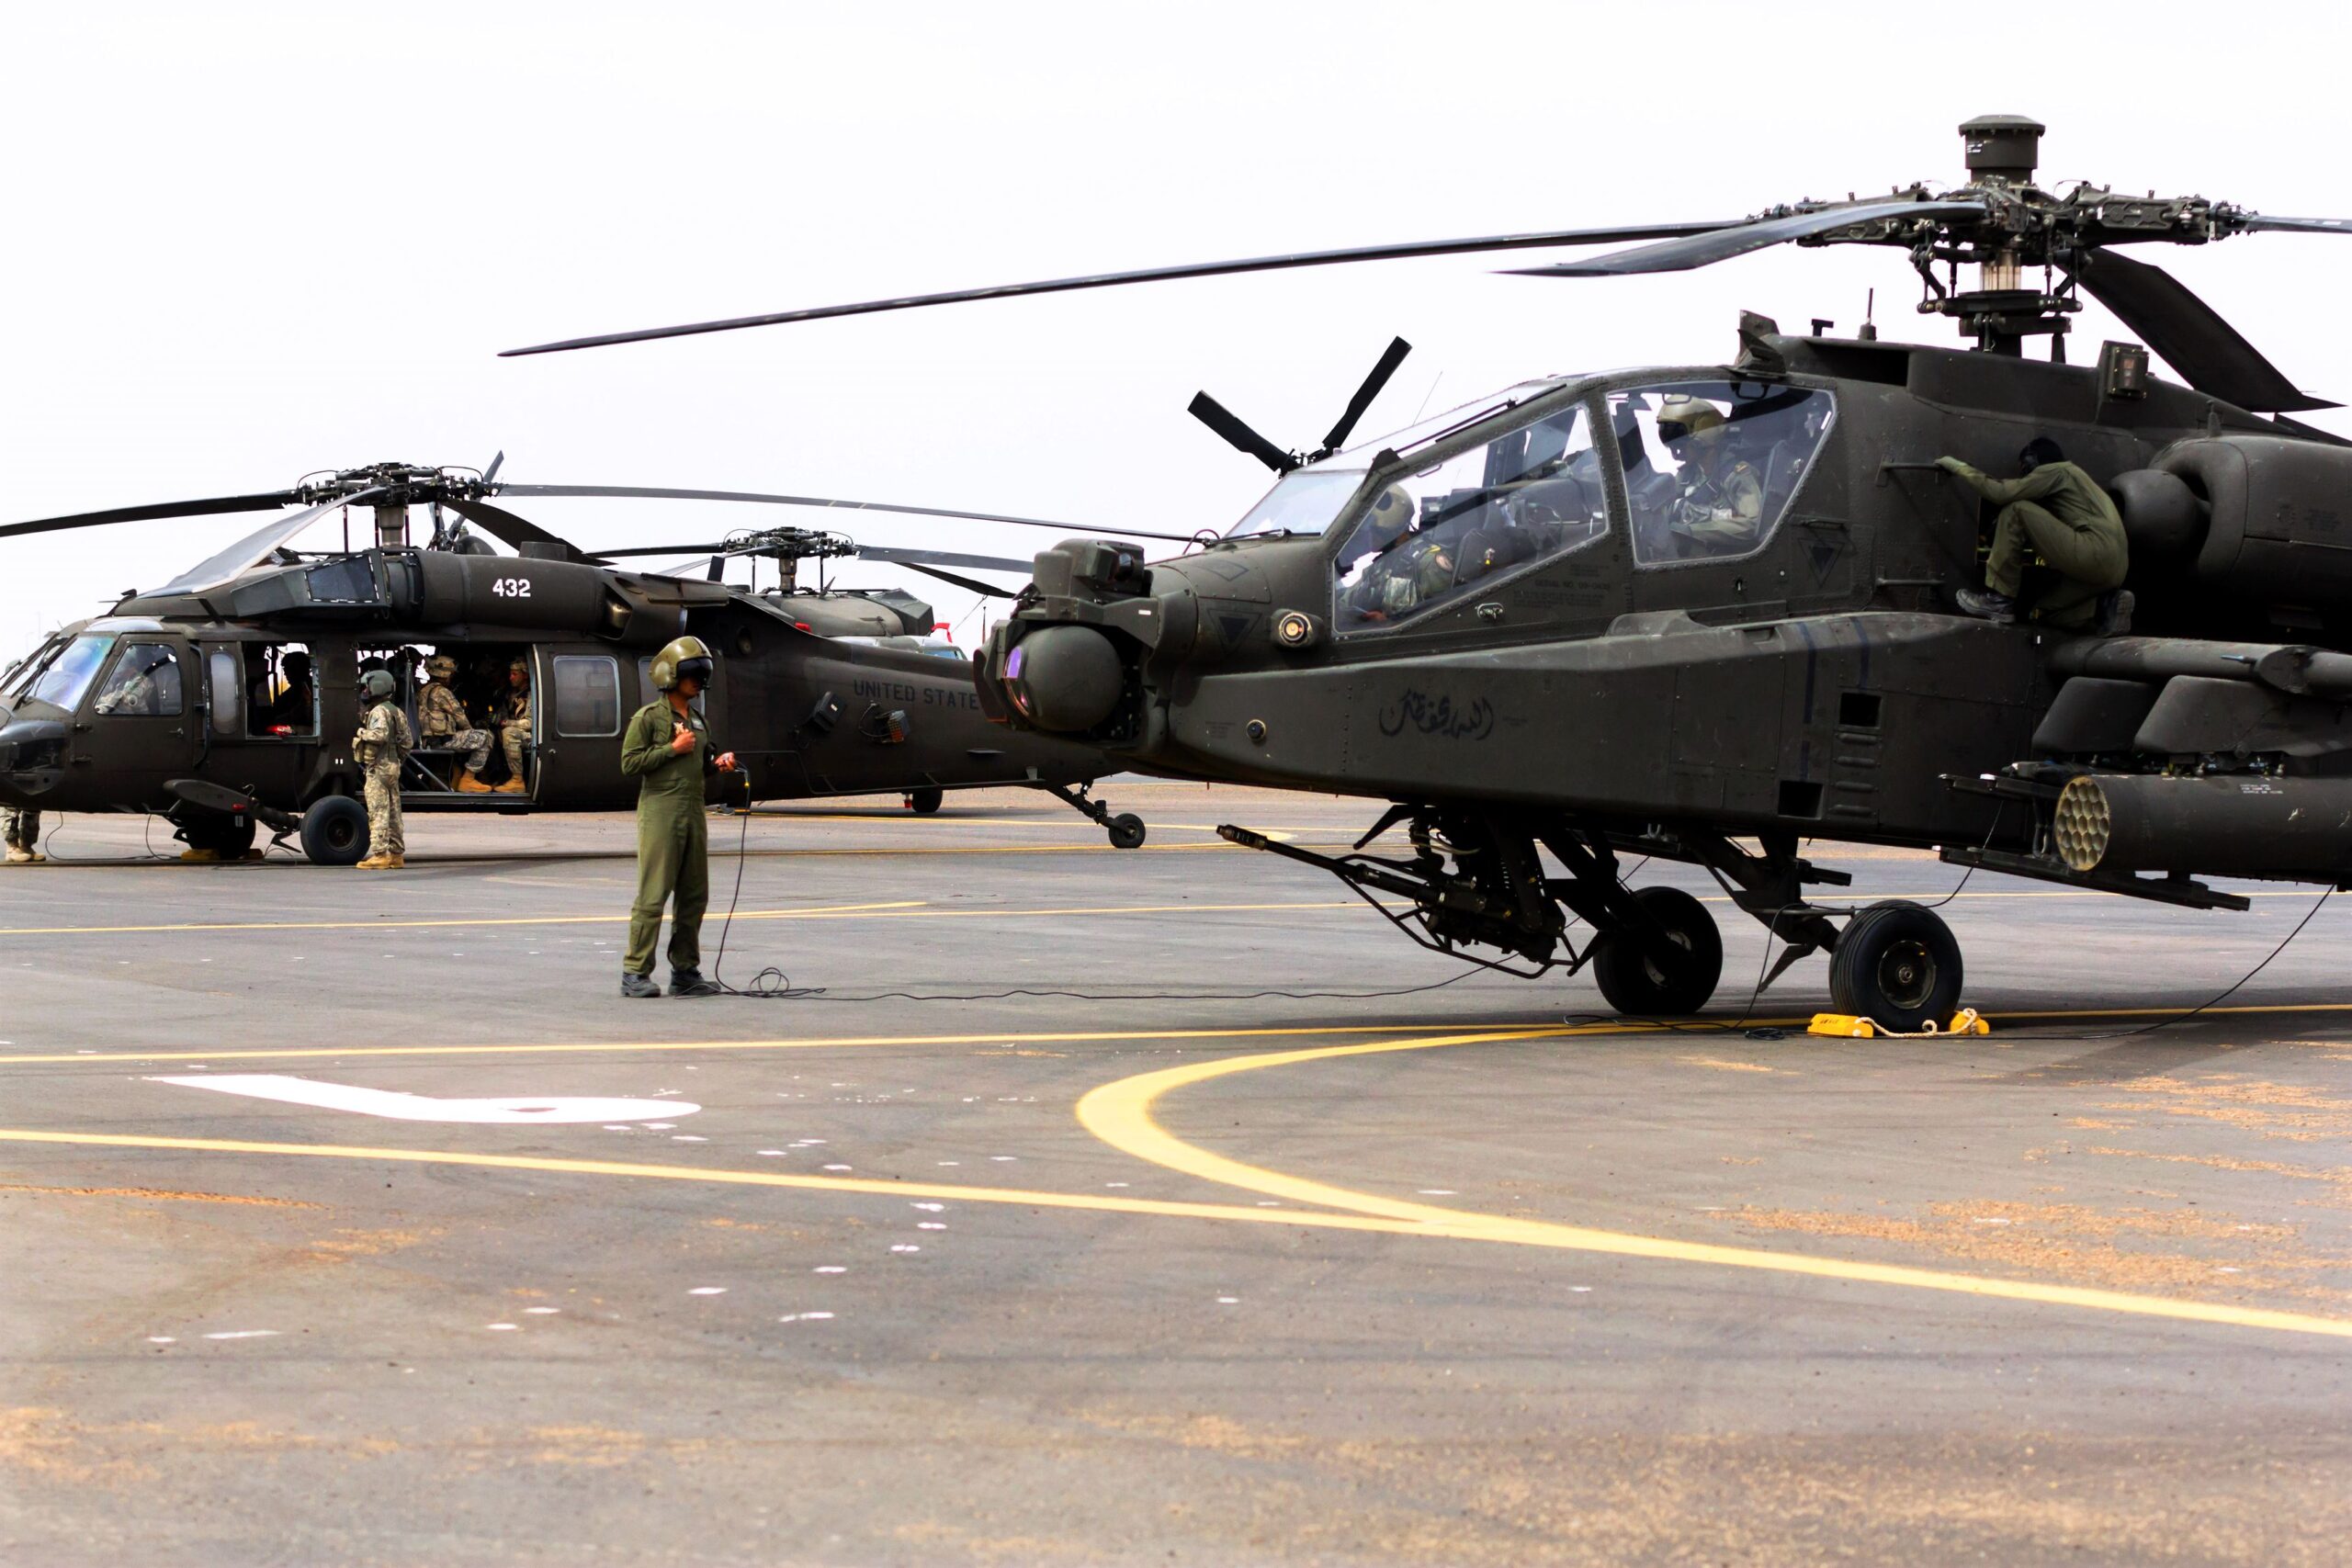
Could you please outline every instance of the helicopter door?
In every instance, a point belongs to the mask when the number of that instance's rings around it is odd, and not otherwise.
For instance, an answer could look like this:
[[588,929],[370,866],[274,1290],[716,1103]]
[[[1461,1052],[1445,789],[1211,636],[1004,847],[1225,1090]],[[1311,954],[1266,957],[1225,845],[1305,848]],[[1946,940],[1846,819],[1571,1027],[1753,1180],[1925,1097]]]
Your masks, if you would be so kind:
[[634,795],[633,780],[624,788],[619,764],[621,735],[633,708],[623,706],[622,667],[613,653],[600,652],[553,652],[545,656],[546,683],[538,688],[547,699],[534,705],[534,718],[537,738],[533,798],[540,803],[576,806],[608,805]]
[[187,684],[180,650],[173,643],[153,638],[126,637],[75,725],[83,734],[78,752],[99,776],[131,786],[125,794],[144,794],[184,771],[198,749],[187,715]]

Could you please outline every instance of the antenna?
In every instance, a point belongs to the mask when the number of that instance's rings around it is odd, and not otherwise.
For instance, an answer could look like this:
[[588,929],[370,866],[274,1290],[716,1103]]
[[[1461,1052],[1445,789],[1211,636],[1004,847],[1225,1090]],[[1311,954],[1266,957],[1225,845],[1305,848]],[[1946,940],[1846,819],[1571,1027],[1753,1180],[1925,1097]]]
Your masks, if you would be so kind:
[[1875,290],[1872,287],[1867,293],[1865,320],[1859,330],[1857,336],[1860,341],[1873,342],[1877,340],[1878,335],[1874,323],[1874,301]]

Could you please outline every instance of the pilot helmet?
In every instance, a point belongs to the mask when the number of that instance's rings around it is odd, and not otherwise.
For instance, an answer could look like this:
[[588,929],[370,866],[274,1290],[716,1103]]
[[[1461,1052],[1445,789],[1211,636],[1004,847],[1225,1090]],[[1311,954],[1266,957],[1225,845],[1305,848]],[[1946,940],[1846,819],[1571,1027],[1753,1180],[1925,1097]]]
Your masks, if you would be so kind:
[[664,692],[675,689],[681,679],[689,677],[698,680],[707,690],[715,667],[713,656],[700,638],[691,636],[683,636],[669,643],[654,656],[650,668],[650,677],[656,689]]
[[1363,536],[1375,547],[1384,547],[1404,535],[1412,525],[1415,516],[1413,498],[1399,485],[1390,484],[1370,503],[1363,526]]
[[367,671],[359,682],[361,691],[368,700],[373,702],[390,699],[396,693],[397,683],[390,671],[379,669]]
[[[1726,422],[1722,411],[1709,401],[1684,394],[1669,394],[1663,399],[1656,420],[1659,440],[1670,448],[1679,449],[1681,443],[1695,437],[1709,437],[1709,433],[1720,431]],[[1711,449],[1718,436],[1693,443],[1695,451]]]
[[458,668],[456,659],[447,655],[435,655],[426,660],[425,667],[427,674],[434,679],[446,682],[454,680]]

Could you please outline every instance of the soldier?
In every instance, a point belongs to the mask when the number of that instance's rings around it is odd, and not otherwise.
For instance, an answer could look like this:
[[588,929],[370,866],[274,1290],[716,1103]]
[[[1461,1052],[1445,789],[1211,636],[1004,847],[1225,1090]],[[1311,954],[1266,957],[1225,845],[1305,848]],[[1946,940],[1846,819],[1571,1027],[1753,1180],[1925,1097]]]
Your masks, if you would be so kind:
[[152,716],[157,712],[158,695],[153,671],[171,659],[170,653],[161,649],[134,649],[130,657],[143,657],[148,660],[138,669],[126,669],[94,705],[96,713],[114,715]]
[[1955,602],[1968,615],[2004,623],[2018,620],[2018,594],[2026,563],[2036,553],[2065,580],[2039,598],[2031,612],[2039,621],[2070,630],[2111,625],[2122,611],[2120,589],[2128,571],[2128,541],[2120,513],[2108,494],[2082,468],[2065,460],[2059,446],[2049,437],[2035,437],[2019,452],[2020,479],[1995,480],[1956,457],[1939,457],[1937,466],[1971,486],[1981,497],[1998,505],[1983,590],[1961,589]]
[[458,671],[455,659],[442,654],[425,661],[429,682],[419,697],[419,719],[424,746],[468,753],[464,770],[454,784],[460,793],[491,793],[492,788],[482,782],[479,774],[487,762],[494,739],[489,731],[473,728],[463,705],[450,683]]
[[668,950],[672,996],[707,996],[719,989],[699,973],[699,928],[708,899],[707,818],[703,807],[705,779],[709,773],[736,768],[734,753],[715,751],[705,719],[692,706],[692,699],[705,690],[716,665],[700,638],[679,637],[661,650],[650,662],[650,677],[662,697],[638,711],[625,731],[621,772],[641,780],[638,808],[638,893],[632,908],[620,989],[625,998],[660,997],[662,990],[650,977],[666,902],[672,906],[672,935]]
[[510,772],[508,779],[495,788],[495,793],[526,794],[525,769],[525,750],[531,733],[532,698],[528,660],[518,656],[510,662],[508,672],[508,689],[502,699],[497,722],[501,729],[503,751]]
[[1757,544],[1763,513],[1762,479],[1753,466],[1729,455],[1725,416],[1711,402],[1679,393],[1663,398],[1657,423],[1659,438],[1679,464],[1676,478],[1679,488],[1668,516],[1672,532],[1690,541],[1690,554],[1703,557],[1742,554]]
[[40,811],[13,807],[0,807],[0,839],[5,839],[6,864],[42,863],[46,858],[38,849],[40,830]]
[[366,801],[369,818],[370,854],[357,863],[357,869],[398,869],[404,866],[404,835],[400,795],[401,767],[415,743],[407,718],[394,698],[398,684],[389,671],[369,671],[359,682],[364,718],[353,740],[354,754],[364,772]]

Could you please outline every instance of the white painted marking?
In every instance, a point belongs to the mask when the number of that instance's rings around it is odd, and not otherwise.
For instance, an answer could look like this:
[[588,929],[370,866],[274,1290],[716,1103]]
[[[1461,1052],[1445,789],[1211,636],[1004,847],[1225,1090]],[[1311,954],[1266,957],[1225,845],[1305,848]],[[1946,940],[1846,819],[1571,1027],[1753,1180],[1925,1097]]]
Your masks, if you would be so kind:
[[279,1331],[270,1330],[244,1330],[209,1333],[203,1337],[211,1340],[232,1340],[270,1337],[277,1337]]
[[713,1296],[718,1294],[726,1293],[727,1288],[723,1287],[704,1286],[690,1289],[689,1294],[699,1296]]
[[604,1123],[651,1114],[673,1115],[695,1112],[701,1107],[678,1101],[611,1098],[514,1096],[493,1098],[445,1099],[270,1074],[224,1074],[201,1077],[159,1077],[150,1080],[300,1105],[403,1121],[478,1123]]

